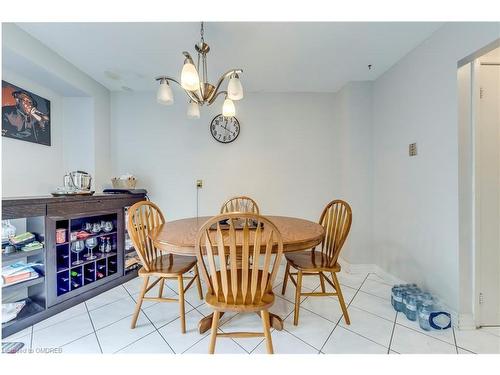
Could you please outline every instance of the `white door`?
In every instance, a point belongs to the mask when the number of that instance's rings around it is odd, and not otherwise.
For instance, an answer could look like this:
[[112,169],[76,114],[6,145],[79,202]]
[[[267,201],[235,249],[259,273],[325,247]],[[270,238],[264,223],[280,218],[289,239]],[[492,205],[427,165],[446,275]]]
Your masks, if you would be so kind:
[[479,239],[480,255],[479,260],[480,264],[479,271],[480,325],[484,326],[491,325],[500,325],[500,65],[492,64],[488,65],[484,63],[500,63],[500,48],[480,58],[479,76],[480,96],[478,104],[478,141],[479,165],[477,171],[479,175],[479,218]]

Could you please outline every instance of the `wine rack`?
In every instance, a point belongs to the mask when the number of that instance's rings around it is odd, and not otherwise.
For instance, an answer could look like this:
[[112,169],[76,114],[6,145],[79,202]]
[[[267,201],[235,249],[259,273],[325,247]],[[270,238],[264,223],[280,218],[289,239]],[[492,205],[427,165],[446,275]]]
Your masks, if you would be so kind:
[[49,305],[55,304],[79,293],[93,288],[123,274],[123,251],[119,250],[123,248],[123,235],[118,235],[123,232],[123,213],[119,211],[112,213],[102,213],[69,218],[54,218],[50,227],[54,231],[55,245],[55,255],[53,263],[55,270],[55,280],[54,284],[55,292],[49,290]]

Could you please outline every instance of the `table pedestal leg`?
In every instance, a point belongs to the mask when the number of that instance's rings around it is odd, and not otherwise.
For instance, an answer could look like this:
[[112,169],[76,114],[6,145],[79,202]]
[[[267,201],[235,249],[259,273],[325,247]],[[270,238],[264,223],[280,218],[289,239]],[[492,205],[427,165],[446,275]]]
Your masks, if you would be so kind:
[[[213,314],[210,314],[200,320],[198,325],[199,333],[202,334],[206,332],[211,329],[211,326]],[[270,326],[279,331],[283,330],[283,321],[281,317],[272,313],[269,313],[270,319]],[[220,314],[221,318],[224,313],[222,312],[221,312]],[[259,316],[260,316],[260,312],[256,312]]]

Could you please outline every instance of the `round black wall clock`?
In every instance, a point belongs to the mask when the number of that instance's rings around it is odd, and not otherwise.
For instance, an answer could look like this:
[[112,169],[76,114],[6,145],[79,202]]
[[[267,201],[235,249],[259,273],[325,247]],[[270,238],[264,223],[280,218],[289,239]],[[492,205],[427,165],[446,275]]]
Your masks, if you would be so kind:
[[226,117],[220,114],[213,118],[210,125],[210,131],[212,135],[215,140],[221,143],[230,143],[234,141],[238,136],[240,132],[240,125],[238,120],[234,117]]

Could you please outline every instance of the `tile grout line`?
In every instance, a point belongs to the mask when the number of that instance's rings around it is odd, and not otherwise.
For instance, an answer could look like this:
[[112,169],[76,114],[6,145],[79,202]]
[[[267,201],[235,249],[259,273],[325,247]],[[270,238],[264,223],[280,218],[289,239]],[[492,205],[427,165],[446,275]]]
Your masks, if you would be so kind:
[[[141,306],[140,312],[146,317],[153,327],[154,329],[151,333],[147,334],[144,336],[126,346],[129,346],[143,338],[156,331],[165,342],[170,349],[174,354],[176,353],[168,342],[159,331],[159,330],[156,326],[151,320],[148,316],[143,310],[142,305]],[[177,319],[175,319],[170,322],[167,323],[161,327],[160,328],[169,324],[176,320]],[[127,292],[132,299],[134,299],[133,298],[129,291],[127,289]],[[125,347],[122,348],[117,351],[123,350]],[[188,311],[192,311],[194,309],[192,309]],[[189,303],[187,304],[191,306]],[[189,312],[184,313],[186,314]]]
[[[319,351],[320,352],[321,352],[335,330],[339,324],[343,316],[343,314],[342,314],[337,321],[337,322],[332,330],[321,347]],[[348,304],[347,303],[346,309],[348,310],[361,288],[364,283],[368,277],[369,275],[369,273],[368,273],[356,291],[354,295]]]
[[33,348],[33,341],[34,329],[34,325],[32,325],[31,328],[30,346],[30,352]]
[[455,345],[456,353],[459,354],[458,349],[456,338],[455,334],[454,327],[451,327],[453,335],[453,337]]
[[390,339],[388,349],[387,354],[390,354],[391,347],[394,334],[396,326],[397,316],[398,318],[398,312],[396,311],[395,317]]
[[[117,350],[112,353],[114,354],[119,353],[119,352],[136,343],[144,338],[153,334],[157,332],[154,330],[145,335],[133,341]],[[163,336],[162,339],[164,340]],[[167,344],[168,346],[168,343]],[[175,355],[175,352],[174,353]]]
[[88,309],[86,302],[84,300],[84,305],[87,311],[88,316],[90,320],[93,330],[93,332],[96,338],[101,354],[103,353],[103,351],[97,334],[96,331],[91,315],[89,310]]

